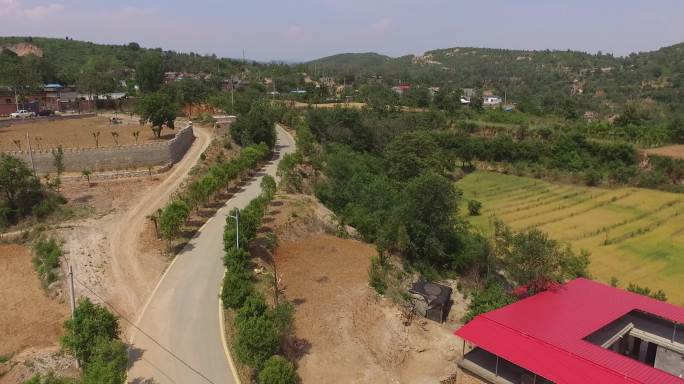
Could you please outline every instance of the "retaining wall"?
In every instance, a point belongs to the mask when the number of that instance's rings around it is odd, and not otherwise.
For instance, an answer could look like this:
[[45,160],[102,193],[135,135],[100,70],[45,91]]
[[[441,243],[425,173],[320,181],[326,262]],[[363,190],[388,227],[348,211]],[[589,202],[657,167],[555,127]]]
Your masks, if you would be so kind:
[[45,121],[68,120],[95,117],[98,115],[95,113],[85,113],[83,114],[73,115],[69,115],[57,116],[59,115],[51,116],[39,117],[23,119],[12,119],[0,120],[0,128],[5,127],[12,125],[16,125],[27,124]]
[[[65,172],[79,172],[86,169],[96,172],[115,170],[142,168],[176,163],[181,160],[194,141],[194,134],[192,124],[188,124],[187,126],[179,130],[175,137],[167,142],[103,148],[94,148],[64,149],[64,158]],[[33,150],[33,162],[38,173],[55,173],[54,160],[51,150]],[[6,154],[22,159],[30,166],[31,160],[28,151],[14,151]]]

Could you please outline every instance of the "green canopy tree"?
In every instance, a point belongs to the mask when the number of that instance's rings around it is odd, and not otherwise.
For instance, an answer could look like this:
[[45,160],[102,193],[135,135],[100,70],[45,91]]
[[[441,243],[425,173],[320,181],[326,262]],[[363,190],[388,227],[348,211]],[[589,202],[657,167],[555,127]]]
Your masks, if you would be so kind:
[[161,87],[164,81],[164,74],[165,72],[164,61],[161,55],[154,53],[148,53],[141,59],[136,68],[135,77],[139,90],[143,93],[149,93],[158,91]]
[[283,357],[278,355],[271,356],[265,363],[264,367],[259,374],[259,382],[262,384],[295,384],[299,381],[293,364]]
[[165,125],[171,129],[174,129],[174,122],[178,114],[178,106],[167,93],[160,92],[156,92],[144,96],[140,98],[136,107],[136,111],[140,116],[141,122],[145,123],[149,122],[152,126],[152,131],[157,138],[161,137],[162,127]]
[[74,312],[72,319],[66,320],[64,324],[65,332],[61,339],[61,346],[78,358],[80,362],[86,365],[91,362],[94,356],[102,353],[102,346],[97,344],[95,341],[103,339],[107,341],[117,339],[120,331],[118,319],[104,307],[100,305],[92,303],[88,297],[80,301]]

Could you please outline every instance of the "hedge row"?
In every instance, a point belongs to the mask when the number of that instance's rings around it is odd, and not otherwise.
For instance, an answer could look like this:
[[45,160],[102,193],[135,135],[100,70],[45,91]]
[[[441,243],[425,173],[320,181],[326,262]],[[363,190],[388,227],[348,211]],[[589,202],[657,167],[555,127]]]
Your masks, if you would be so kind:
[[216,197],[221,192],[230,186],[233,181],[250,176],[251,172],[259,163],[267,158],[272,152],[264,143],[243,148],[238,158],[233,160],[213,165],[204,175],[190,184],[184,194],[168,203],[161,211],[158,218],[159,230],[163,239],[170,240],[178,236],[192,209],[197,209]]
[[288,303],[282,303],[272,308],[268,306],[263,295],[259,293],[254,284],[248,249],[249,242],[254,239],[261,224],[266,208],[273,197],[276,189],[276,182],[271,176],[265,176],[261,182],[262,194],[254,199],[242,210],[234,210],[230,216],[239,215],[239,244],[235,243],[238,229],[234,218],[228,217],[224,233],[224,245],[225,253],[224,262],[226,269],[221,295],[224,307],[235,310],[236,314],[233,326],[236,334],[233,346],[238,360],[259,372],[258,381],[263,384],[293,384],[297,382],[297,375],[293,364],[278,354],[284,339],[291,331],[293,307]]

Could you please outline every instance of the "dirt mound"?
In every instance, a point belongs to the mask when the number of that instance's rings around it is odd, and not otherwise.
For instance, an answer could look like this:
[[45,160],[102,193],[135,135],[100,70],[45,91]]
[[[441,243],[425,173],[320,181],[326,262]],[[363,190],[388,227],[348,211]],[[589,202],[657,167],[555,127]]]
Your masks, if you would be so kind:
[[274,203],[270,211],[279,243],[275,256],[278,273],[285,295],[295,306],[295,337],[288,349],[288,353],[296,362],[303,383],[339,382],[350,383],[435,383],[453,373],[456,368],[456,359],[460,353],[460,342],[452,334],[452,328],[421,319],[415,320],[406,326],[399,306],[379,296],[368,286],[367,275],[371,257],[377,253],[375,246],[354,240],[336,237],[329,233],[336,230],[337,226],[329,221],[329,212],[312,198],[291,195]]
[[38,47],[30,43],[23,42],[9,45],[0,46],[0,51],[3,49],[7,49],[13,52],[18,56],[22,57],[27,55],[32,54],[38,57],[43,57],[43,51]]

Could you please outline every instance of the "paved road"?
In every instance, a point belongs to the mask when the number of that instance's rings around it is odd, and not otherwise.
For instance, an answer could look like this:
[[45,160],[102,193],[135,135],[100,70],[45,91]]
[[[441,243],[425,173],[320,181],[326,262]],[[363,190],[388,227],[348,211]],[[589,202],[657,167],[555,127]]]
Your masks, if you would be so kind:
[[[234,378],[224,350],[219,312],[219,291],[224,271],[222,263],[223,249],[223,231],[228,212],[233,208],[242,208],[260,193],[260,176],[243,187],[242,191],[229,200],[200,230],[197,235],[175,259],[153,293],[147,305],[142,311],[138,324],[139,328],[157,342],[138,331],[132,332],[131,341],[133,347],[131,358],[133,364],[128,373],[129,383],[143,383],[148,378],[159,384],[174,383],[181,384],[234,383]],[[266,166],[265,173],[274,176],[281,156],[294,151],[294,141],[290,135],[278,126],[278,156]]]

